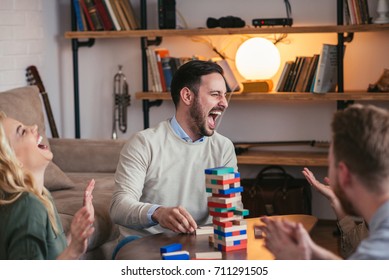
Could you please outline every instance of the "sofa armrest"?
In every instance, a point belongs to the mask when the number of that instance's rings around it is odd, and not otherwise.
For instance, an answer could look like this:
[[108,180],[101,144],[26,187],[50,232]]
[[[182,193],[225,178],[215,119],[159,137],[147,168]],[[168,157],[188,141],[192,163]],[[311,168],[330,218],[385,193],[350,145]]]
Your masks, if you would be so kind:
[[54,156],[53,161],[63,172],[90,172],[115,173],[121,150],[126,141],[122,140],[102,140],[78,139],[50,138],[49,140],[50,148]]

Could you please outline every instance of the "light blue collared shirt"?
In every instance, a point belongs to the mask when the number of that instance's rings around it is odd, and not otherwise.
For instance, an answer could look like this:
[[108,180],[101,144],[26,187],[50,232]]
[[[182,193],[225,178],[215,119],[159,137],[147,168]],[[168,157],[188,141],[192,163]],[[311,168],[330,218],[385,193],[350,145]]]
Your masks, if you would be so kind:
[[[182,139],[186,142],[193,143],[200,143],[204,141],[205,137],[206,136],[204,136],[194,142],[182,128],[179,124],[175,116],[175,114],[170,121],[171,126],[174,132]],[[152,216],[156,209],[160,207],[162,205],[154,205],[148,210],[147,215],[148,219],[150,223],[150,225],[158,225],[152,220]]]
[[204,136],[194,142],[182,128],[179,124],[175,116],[176,115],[174,115],[171,120],[170,123],[174,132],[182,139],[186,142],[194,143],[203,142],[205,138],[205,136]]

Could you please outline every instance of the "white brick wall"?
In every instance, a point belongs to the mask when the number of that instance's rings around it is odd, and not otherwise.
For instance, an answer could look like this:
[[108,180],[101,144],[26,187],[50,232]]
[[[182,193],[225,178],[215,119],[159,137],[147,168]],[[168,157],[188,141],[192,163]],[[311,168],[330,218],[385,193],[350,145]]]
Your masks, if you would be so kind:
[[25,69],[30,65],[35,65],[38,69],[42,66],[43,46],[43,42],[44,36],[43,29],[42,0],[0,0],[0,91],[2,91],[27,85],[25,77]]

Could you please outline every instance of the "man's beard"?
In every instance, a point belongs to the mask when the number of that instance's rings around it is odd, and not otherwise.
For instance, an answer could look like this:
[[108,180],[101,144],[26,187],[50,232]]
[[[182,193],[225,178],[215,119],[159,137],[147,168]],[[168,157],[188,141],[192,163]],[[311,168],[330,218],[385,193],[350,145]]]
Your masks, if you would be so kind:
[[214,130],[207,129],[207,119],[199,103],[197,98],[196,97],[193,105],[190,110],[190,115],[192,119],[192,129],[196,131],[202,136],[211,136],[214,134]]
[[335,194],[339,200],[344,212],[348,215],[355,216],[359,216],[359,215],[355,210],[355,209],[352,204],[346,196],[344,192],[340,186],[339,188],[339,182],[336,178],[336,182],[334,186],[332,186],[333,189]]

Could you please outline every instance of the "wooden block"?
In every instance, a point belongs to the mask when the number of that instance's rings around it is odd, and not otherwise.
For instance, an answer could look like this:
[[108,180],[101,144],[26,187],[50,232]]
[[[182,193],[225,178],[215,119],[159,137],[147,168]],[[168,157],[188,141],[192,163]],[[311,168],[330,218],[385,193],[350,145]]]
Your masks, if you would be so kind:
[[213,197],[222,198],[230,198],[237,197],[241,197],[241,193],[237,193],[233,194],[212,194]]
[[213,220],[213,224],[219,226],[226,228],[234,226],[232,225],[234,224],[230,221],[224,222],[215,220],[214,218]]
[[195,253],[195,259],[199,260],[214,259],[222,259],[222,253],[219,251],[212,251],[210,252],[199,252]]
[[232,240],[228,241],[216,239],[214,243],[217,244],[213,246],[216,248],[218,248],[219,245],[226,246],[235,246],[240,245],[247,244],[247,239],[239,240]]
[[206,180],[206,187],[207,189],[211,189],[215,192],[213,193],[219,193],[214,190],[226,190],[232,188],[236,188],[241,186],[240,183],[240,182],[225,184],[215,184],[211,182],[207,182]]
[[240,177],[238,177],[236,178],[229,179],[223,180],[216,180],[212,179],[210,183],[212,184],[221,185],[232,184],[240,182]]
[[220,235],[216,235],[215,233],[215,240],[229,241],[246,240],[247,240],[247,234],[239,235],[235,236],[231,236],[225,237]]
[[218,250],[221,251],[227,252],[232,251],[245,249],[247,248],[247,244],[243,244],[232,246],[224,246],[219,244],[218,246]]
[[209,211],[214,212],[222,213],[229,212],[234,212],[236,208],[235,205],[234,207],[224,208],[219,208],[209,207]]
[[233,215],[232,217],[218,217],[214,216],[213,219],[214,220],[218,221],[219,222],[233,222],[235,220],[241,220],[242,218],[242,216]]
[[246,229],[241,230],[233,231],[229,232],[225,232],[218,230],[214,230],[214,233],[218,235],[223,237],[238,236],[243,235],[247,235],[247,233]]
[[215,175],[207,174],[205,175],[206,181],[209,180],[224,180],[231,179],[235,178],[235,173],[227,173],[229,174],[219,175]]
[[196,235],[214,234],[214,230],[213,226],[202,226],[204,227],[200,227],[196,229]]
[[236,209],[233,211],[235,215],[238,215],[245,216],[249,215],[249,210],[245,209]]
[[190,256],[188,251],[175,251],[173,252],[163,253],[162,255],[162,259],[165,260],[189,260],[190,258]]
[[208,203],[209,202],[222,203],[231,203],[241,201],[241,196],[237,196],[229,198],[217,197],[215,197],[211,196],[207,198]]
[[177,251],[183,250],[182,249],[182,244],[178,243],[175,243],[171,244],[164,246],[160,248],[160,252],[161,254],[166,253]]
[[254,226],[254,235],[255,239],[262,239],[263,237],[263,232],[260,228],[259,226]]
[[217,217],[230,218],[234,216],[234,213],[232,212],[218,213],[220,212],[209,211],[209,215],[215,217]]
[[247,227],[247,221],[243,219],[238,219],[231,222],[235,225],[246,225]]
[[234,173],[234,168],[232,167],[217,167],[213,168],[205,169],[205,174],[221,175],[229,173]]
[[247,230],[247,225],[233,225],[230,227],[225,227],[214,224],[213,228],[216,230],[218,230],[224,232],[232,232],[244,230]]
[[213,244],[214,242],[214,235],[212,234],[213,235],[209,235],[208,239],[209,243]]
[[220,195],[221,194],[225,194],[238,193],[243,192],[243,187],[241,186],[239,187],[231,188],[227,190],[219,190]]
[[226,204],[213,202],[209,202],[207,203],[208,207],[223,208],[227,208],[232,207],[232,203],[230,203]]

